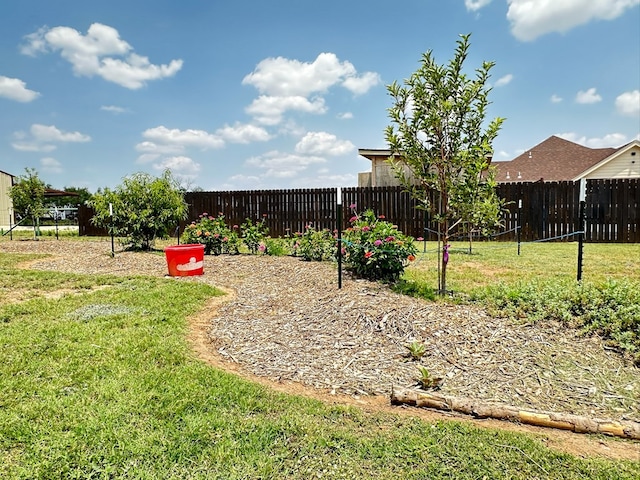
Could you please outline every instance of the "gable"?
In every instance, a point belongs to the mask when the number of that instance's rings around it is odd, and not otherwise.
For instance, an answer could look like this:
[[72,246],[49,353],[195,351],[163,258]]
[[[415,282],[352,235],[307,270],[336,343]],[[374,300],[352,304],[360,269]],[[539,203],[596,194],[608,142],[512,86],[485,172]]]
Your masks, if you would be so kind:
[[591,179],[617,179],[640,178],[640,141],[636,140],[619,149],[611,155],[580,174],[580,175],[573,180],[578,180],[582,178]]
[[522,182],[549,181],[566,181],[574,179],[591,167],[608,157],[619,149],[613,148],[592,149],[555,136],[552,136],[508,162],[494,162],[497,172],[496,178],[498,182],[509,182],[518,181]]

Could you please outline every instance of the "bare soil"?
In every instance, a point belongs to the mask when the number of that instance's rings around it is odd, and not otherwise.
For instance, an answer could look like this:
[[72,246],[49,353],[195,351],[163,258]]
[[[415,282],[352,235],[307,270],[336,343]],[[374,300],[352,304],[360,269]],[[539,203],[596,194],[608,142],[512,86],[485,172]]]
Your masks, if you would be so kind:
[[[419,364],[443,379],[442,394],[464,396],[531,409],[567,413],[617,420],[640,421],[640,371],[614,351],[608,350],[598,338],[586,338],[552,323],[528,325],[491,317],[479,307],[428,302],[396,294],[385,286],[344,276],[342,289],[337,289],[337,269],[330,263],[304,262],[297,258],[241,255],[237,256],[205,256],[205,272],[203,276],[174,278],[178,281],[208,282],[229,294],[212,299],[197,316],[190,319],[190,341],[198,357],[211,364],[283,392],[314,397],[332,404],[354,405],[365,410],[417,416],[430,420],[447,418],[471,422],[475,425],[534,433],[550,447],[579,456],[600,456],[640,460],[640,443],[534,427],[493,420],[475,420],[464,416],[407,407],[391,407],[389,400],[392,385],[409,386],[417,383]],[[0,252],[44,253],[52,256],[29,263],[29,268],[80,273],[165,276],[167,272],[164,254],[118,252],[112,259],[109,242],[40,240],[0,242]],[[407,347],[412,341],[424,344],[427,352],[418,362],[409,360]]]

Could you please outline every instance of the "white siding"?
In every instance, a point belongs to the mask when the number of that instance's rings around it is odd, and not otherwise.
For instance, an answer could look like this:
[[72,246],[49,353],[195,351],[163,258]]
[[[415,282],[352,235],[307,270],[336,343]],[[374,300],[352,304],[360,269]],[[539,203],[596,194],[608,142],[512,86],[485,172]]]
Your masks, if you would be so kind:
[[640,147],[636,146],[623,153],[619,156],[612,159],[586,176],[587,179],[623,179],[640,178]]
[[4,172],[0,172],[0,228],[7,229],[9,225],[9,214],[12,203],[8,193],[12,185],[12,177]]

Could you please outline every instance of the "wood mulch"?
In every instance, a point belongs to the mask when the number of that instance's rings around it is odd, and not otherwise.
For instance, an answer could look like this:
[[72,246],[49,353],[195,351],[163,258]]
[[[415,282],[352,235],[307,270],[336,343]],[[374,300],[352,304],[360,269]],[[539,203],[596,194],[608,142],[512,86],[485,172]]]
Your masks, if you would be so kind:
[[[525,408],[620,420],[640,421],[640,372],[631,362],[609,349],[597,337],[580,337],[578,333],[553,323],[531,325],[489,316],[481,307],[428,302],[394,293],[386,286],[343,275],[343,289],[337,289],[337,270],[334,263],[305,262],[297,258],[241,255],[231,256],[205,256],[205,272],[202,276],[178,278],[174,280],[204,282],[232,292],[207,315],[209,347],[238,369],[275,382],[292,382],[317,389],[324,395],[348,395],[358,399],[376,396],[389,397],[392,385],[407,386],[415,385],[419,376],[418,366],[426,367],[432,375],[443,378],[441,393],[448,395],[468,397]],[[165,276],[168,272],[163,254],[119,252],[112,259],[110,243],[103,241],[0,241],[0,252],[46,253],[52,256],[29,263],[29,268],[91,274],[104,274]],[[407,345],[415,341],[425,344],[426,354],[418,363],[407,358]]]

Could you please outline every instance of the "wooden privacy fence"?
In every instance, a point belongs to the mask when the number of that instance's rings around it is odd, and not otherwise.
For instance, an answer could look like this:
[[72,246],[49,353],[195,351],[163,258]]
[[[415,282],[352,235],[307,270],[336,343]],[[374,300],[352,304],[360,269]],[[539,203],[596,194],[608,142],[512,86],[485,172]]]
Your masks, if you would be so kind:
[[[321,188],[314,189],[207,192],[188,192],[185,197],[189,207],[188,220],[181,225],[181,229],[204,213],[214,216],[223,214],[229,226],[240,225],[248,218],[255,222],[264,219],[271,236],[284,236],[302,232],[308,224],[317,229],[327,228],[332,230],[336,228],[336,188]],[[494,239],[508,241],[516,240],[516,229],[521,228],[521,241],[552,240],[574,240],[579,229],[579,182],[499,183],[497,190],[499,196],[506,200],[505,226]],[[640,179],[626,180],[588,180],[585,207],[586,219],[586,242],[640,243]],[[437,237],[429,230],[438,230],[425,211],[416,209],[417,202],[401,187],[354,187],[342,189],[343,215],[343,227],[347,227],[354,210],[359,212],[370,208],[398,226],[400,230],[415,237],[423,237],[432,240]],[[105,235],[104,230],[96,229],[89,222],[93,212],[85,207],[79,210],[80,235]]]

